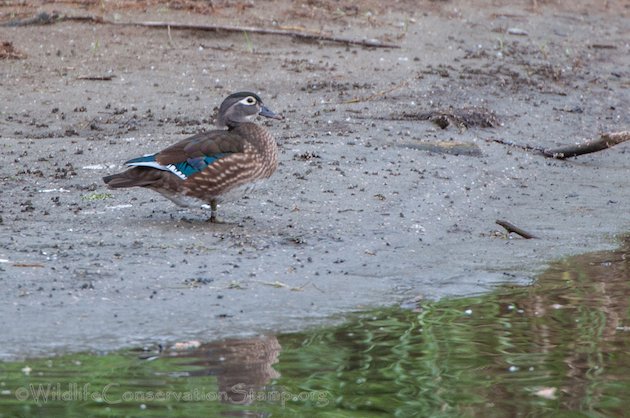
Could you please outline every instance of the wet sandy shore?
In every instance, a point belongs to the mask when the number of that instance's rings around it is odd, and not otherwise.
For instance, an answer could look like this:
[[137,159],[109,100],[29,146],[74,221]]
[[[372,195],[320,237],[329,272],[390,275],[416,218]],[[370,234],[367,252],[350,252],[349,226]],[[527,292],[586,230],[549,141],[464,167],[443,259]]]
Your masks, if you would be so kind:
[[[576,143],[609,131],[627,130],[630,125],[630,26],[624,2],[608,2],[608,8],[582,3],[568,11],[549,1],[533,11],[529,5],[467,5],[448,2],[401,3],[387,10],[369,4],[336,9],[326,2],[302,6],[274,1],[260,8],[205,10],[79,9],[52,2],[23,10],[28,15],[44,10],[77,15],[98,14],[115,21],[165,21],[322,29],[353,39],[377,39],[402,46],[398,50],[300,41],[280,36],[164,30],[69,21],[54,24],[0,28],[0,41],[10,42],[23,59],[0,59],[0,179],[0,306],[3,359],[67,350],[104,350],[150,342],[169,342],[193,337],[204,341],[271,331],[286,331],[338,320],[344,312],[423,298],[438,298],[482,292],[501,282],[528,284],[550,260],[572,254],[616,246],[616,237],[630,229],[628,144],[562,162],[497,143],[493,139],[544,148]],[[158,195],[144,190],[108,191],[100,178],[119,170],[126,159],[158,150],[188,135],[211,128],[214,109],[229,92],[256,90],[269,107],[285,115],[285,121],[264,121],[279,143],[282,161],[276,175],[245,199],[219,207],[226,224],[208,225],[202,212],[182,211]],[[541,238],[537,240],[507,239],[495,219],[507,219]],[[436,113],[477,115],[471,119],[448,118],[445,129],[427,119]],[[11,18],[9,7],[0,7],[4,21]]]

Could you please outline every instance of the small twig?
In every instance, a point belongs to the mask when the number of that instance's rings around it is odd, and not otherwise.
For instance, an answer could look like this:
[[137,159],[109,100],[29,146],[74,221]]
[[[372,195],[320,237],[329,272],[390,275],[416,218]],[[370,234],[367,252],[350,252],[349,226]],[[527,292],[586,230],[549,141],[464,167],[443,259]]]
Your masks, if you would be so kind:
[[492,138],[483,138],[484,141],[497,143],[503,145],[520,149],[527,151],[531,151],[539,153],[543,153],[545,149],[541,147],[537,147],[525,144],[521,144],[515,143],[511,141],[495,138],[491,137]]
[[558,159],[564,159],[603,150],[624,142],[630,140],[630,131],[620,131],[622,132],[607,133],[601,134],[600,138],[580,144],[545,150],[541,153],[546,157]]
[[77,79],[80,80],[102,81],[110,81],[116,76],[112,75],[106,75],[102,76],[78,76]]
[[616,49],[617,47],[616,45],[608,44],[591,44],[589,47],[593,49]]
[[536,239],[539,238],[530,233],[514,225],[507,221],[503,220],[496,220],[496,224],[500,225],[508,231],[508,233],[515,233],[526,239]]

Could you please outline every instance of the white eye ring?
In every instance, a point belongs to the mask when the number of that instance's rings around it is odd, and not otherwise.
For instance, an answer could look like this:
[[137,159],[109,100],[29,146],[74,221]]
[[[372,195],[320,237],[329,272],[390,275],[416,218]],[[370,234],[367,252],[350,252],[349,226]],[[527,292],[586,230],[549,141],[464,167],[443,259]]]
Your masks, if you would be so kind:
[[254,97],[250,96],[248,96],[240,101],[239,103],[246,105],[253,105],[256,103],[256,99]]

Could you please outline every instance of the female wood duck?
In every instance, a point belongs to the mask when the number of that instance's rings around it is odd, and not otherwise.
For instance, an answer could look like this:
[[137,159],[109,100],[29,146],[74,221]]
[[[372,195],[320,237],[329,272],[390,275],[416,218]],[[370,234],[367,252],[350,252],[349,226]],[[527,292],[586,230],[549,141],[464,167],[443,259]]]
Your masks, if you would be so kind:
[[258,95],[250,92],[240,92],[229,95],[222,103],[218,113],[217,126],[228,130],[214,130],[189,137],[155,154],[151,154],[129,160],[125,164],[131,168],[121,173],[103,177],[104,182],[111,188],[144,187],[154,190],[181,206],[190,207],[198,207],[203,204],[209,204],[211,208],[210,222],[216,222],[217,204],[238,190],[243,193],[244,186],[251,185],[256,181],[270,177],[277,168],[277,146],[275,140],[265,128],[249,121],[257,115],[277,119],[284,119],[266,107]]

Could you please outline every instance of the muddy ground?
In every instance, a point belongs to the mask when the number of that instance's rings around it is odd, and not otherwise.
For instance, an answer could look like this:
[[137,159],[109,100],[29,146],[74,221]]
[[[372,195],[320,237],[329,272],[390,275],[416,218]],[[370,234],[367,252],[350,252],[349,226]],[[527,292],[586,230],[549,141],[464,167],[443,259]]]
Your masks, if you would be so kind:
[[[490,141],[496,139],[546,148],[597,138],[601,132],[627,130],[630,125],[630,10],[626,1],[525,1],[413,1],[380,6],[379,2],[320,1],[192,2],[5,2],[0,5],[1,22],[21,22],[43,11],[70,16],[100,16],[115,22],[152,21],[236,25],[318,31],[354,39],[373,39],[401,46],[398,50],[299,40],[283,36],[156,29],[74,20],[0,27],[0,41],[5,42],[0,67],[0,217],[0,308],[2,341],[0,358],[14,358],[70,350],[107,350],[125,346],[196,338],[204,340],[298,329],[335,320],[344,312],[375,306],[483,292],[500,283],[528,283],[554,258],[615,246],[617,236],[630,230],[629,144],[562,162]],[[215,108],[228,93],[241,90],[257,91],[269,107],[285,115],[285,121],[263,121],[274,134],[282,151],[279,171],[261,188],[245,199],[219,207],[226,224],[205,224],[206,213],[180,210],[160,196],[144,190],[108,191],[100,177],[119,171],[126,159],[158,150],[186,136],[211,127]],[[507,238],[495,220],[504,218],[537,235],[540,239]],[[464,119],[448,118],[444,129],[426,118],[436,112],[464,113]]]

